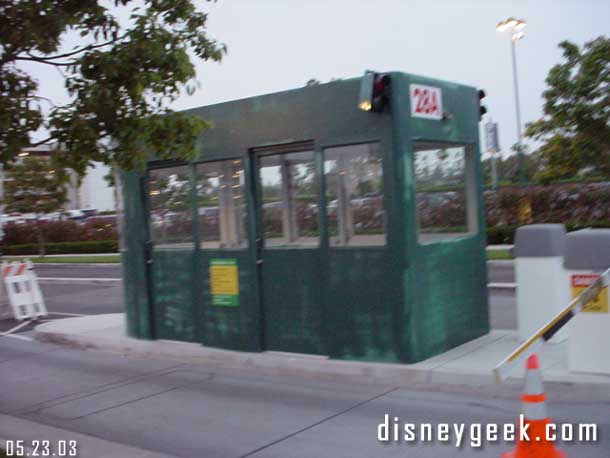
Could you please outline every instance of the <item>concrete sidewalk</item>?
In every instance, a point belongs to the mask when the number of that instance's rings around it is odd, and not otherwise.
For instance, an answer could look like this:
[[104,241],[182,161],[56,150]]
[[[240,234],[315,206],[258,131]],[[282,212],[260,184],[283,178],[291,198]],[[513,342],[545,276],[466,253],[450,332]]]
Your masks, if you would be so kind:
[[[78,348],[99,350],[132,356],[171,359],[183,362],[227,369],[245,369],[269,375],[287,375],[328,380],[387,384],[400,387],[431,389],[452,392],[483,393],[500,397],[515,397],[521,394],[523,372],[517,373],[502,385],[497,385],[492,371],[494,366],[518,346],[519,342],[516,331],[495,330],[488,334],[437,356],[416,364],[390,364],[334,360],[319,356],[282,353],[278,352],[248,353],[208,348],[197,344],[162,340],[150,341],[135,339],[126,336],[124,314],[108,314],[57,320],[38,325],[33,333],[37,340],[66,345]],[[610,400],[610,375],[571,373],[567,367],[567,342],[548,344],[540,354],[546,391],[556,399],[573,400]]]

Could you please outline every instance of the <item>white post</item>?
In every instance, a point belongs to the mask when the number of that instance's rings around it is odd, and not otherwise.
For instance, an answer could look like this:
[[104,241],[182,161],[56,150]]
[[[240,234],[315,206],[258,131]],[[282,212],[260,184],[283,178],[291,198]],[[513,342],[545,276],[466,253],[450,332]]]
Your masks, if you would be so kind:
[[291,166],[282,156],[281,163],[281,188],[283,207],[283,231],[288,243],[289,242],[294,242],[297,238],[296,218],[294,204],[294,197]]

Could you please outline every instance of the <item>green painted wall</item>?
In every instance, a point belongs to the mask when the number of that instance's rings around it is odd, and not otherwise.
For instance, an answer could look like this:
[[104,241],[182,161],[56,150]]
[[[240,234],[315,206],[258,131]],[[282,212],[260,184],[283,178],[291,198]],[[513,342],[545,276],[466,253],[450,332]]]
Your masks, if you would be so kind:
[[[488,325],[482,189],[478,173],[477,187],[479,234],[458,239],[420,246],[416,240],[415,203],[412,163],[412,140],[470,142],[478,160],[478,98],[474,88],[392,72],[392,113],[366,113],[357,109],[359,79],[341,81],[195,109],[187,111],[213,122],[213,127],[200,138],[201,161],[242,158],[246,164],[249,248],[241,250],[200,250],[196,220],[193,226],[193,247],[170,253],[150,248],[146,204],[145,173],[123,173],[128,248],[123,258],[129,336],[144,338],[166,338],[197,341],[205,345],[247,351],[275,350],[329,355],[334,358],[414,363],[488,332]],[[380,142],[384,151],[384,203],[387,227],[386,247],[328,247],[326,220],[326,201],[320,196],[319,215],[321,246],[313,249],[263,250],[263,264],[257,264],[256,236],[260,215],[255,209],[255,186],[249,152],[253,148],[312,140],[318,173],[322,172],[322,158],[324,147],[372,141]],[[220,257],[238,259],[241,304],[237,307],[212,306],[210,294],[209,260]],[[443,121],[417,120],[410,117],[409,84],[413,82],[442,87],[444,108],[453,116]]]

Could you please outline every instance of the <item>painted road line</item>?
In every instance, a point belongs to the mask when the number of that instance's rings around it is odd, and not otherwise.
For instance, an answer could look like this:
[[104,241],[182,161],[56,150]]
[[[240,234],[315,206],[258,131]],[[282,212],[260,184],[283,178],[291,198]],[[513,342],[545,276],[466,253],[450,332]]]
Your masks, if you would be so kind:
[[3,337],[16,339],[25,341],[32,342],[34,341],[34,339],[30,337],[19,335],[21,334],[11,334],[7,335],[3,334],[0,334],[0,337]]
[[105,278],[83,277],[39,277],[38,280],[42,282],[49,283],[117,283],[123,280],[120,278]]
[[116,267],[120,267],[120,262],[95,263],[88,263],[74,262],[66,263],[68,262],[58,263],[53,263],[49,262],[41,263],[37,263],[33,260],[33,264],[38,267],[61,267],[70,266],[99,267],[103,268]]
[[71,316],[76,317],[86,316],[90,316],[91,315],[81,314],[72,313],[60,312],[50,312],[51,315]]
[[493,283],[488,283],[487,286],[490,289],[516,289],[517,287],[517,283],[509,283],[491,282]]
[[1,333],[0,334],[4,335],[6,336],[15,332],[22,328],[31,323],[31,321],[25,321],[21,323],[5,332]]
[[514,248],[514,245],[510,244],[501,244],[497,245],[487,245],[486,248],[487,251],[494,251],[505,250],[509,250]]

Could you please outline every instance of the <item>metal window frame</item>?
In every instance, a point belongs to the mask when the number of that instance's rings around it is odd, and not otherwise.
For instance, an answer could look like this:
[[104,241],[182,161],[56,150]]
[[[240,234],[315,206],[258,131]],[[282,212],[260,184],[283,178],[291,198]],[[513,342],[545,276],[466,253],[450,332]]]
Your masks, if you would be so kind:
[[[480,230],[479,225],[478,210],[479,204],[477,194],[476,157],[476,144],[473,142],[458,142],[418,139],[412,139],[411,143],[412,159],[414,204],[416,237],[417,245],[427,245],[456,240],[460,240],[477,236]],[[422,231],[421,233],[420,217],[417,205],[417,194],[415,172],[415,165],[416,155],[423,150],[417,151],[416,145],[425,147],[424,150],[433,149],[464,147],[464,178],[465,184],[464,188],[466,211],[466,221],[467,231],[458,235],[449,236],[427,241],[421,239]]]
[[354,146],[377,144],[381,150],[381,161],[382,159],[381,172],[382,206],[384,211],[383,226],[383,243],[372,245],[352,245],[344,243],[334,245],[330,243],[330,238],[327,218],[325,218],[325,233],[327,238],[326,243],[329,248],[334,249],[373,249],[386,248],[389,244],[389,230],[387,213],[386,184],[386,165],[388,152],[385,150],[383,142],[381,138],[372,138],[334,144],[333,143],[325,144],[321,147],[322,157],[322,180],[324,184],[324,195],[323,193],[324,206],[323,210],[326,214],[328,205],[326,193],[328,186],[326,179],[326,163],[327,159],[326,154],[327,150],[339,148],[348,148]]

